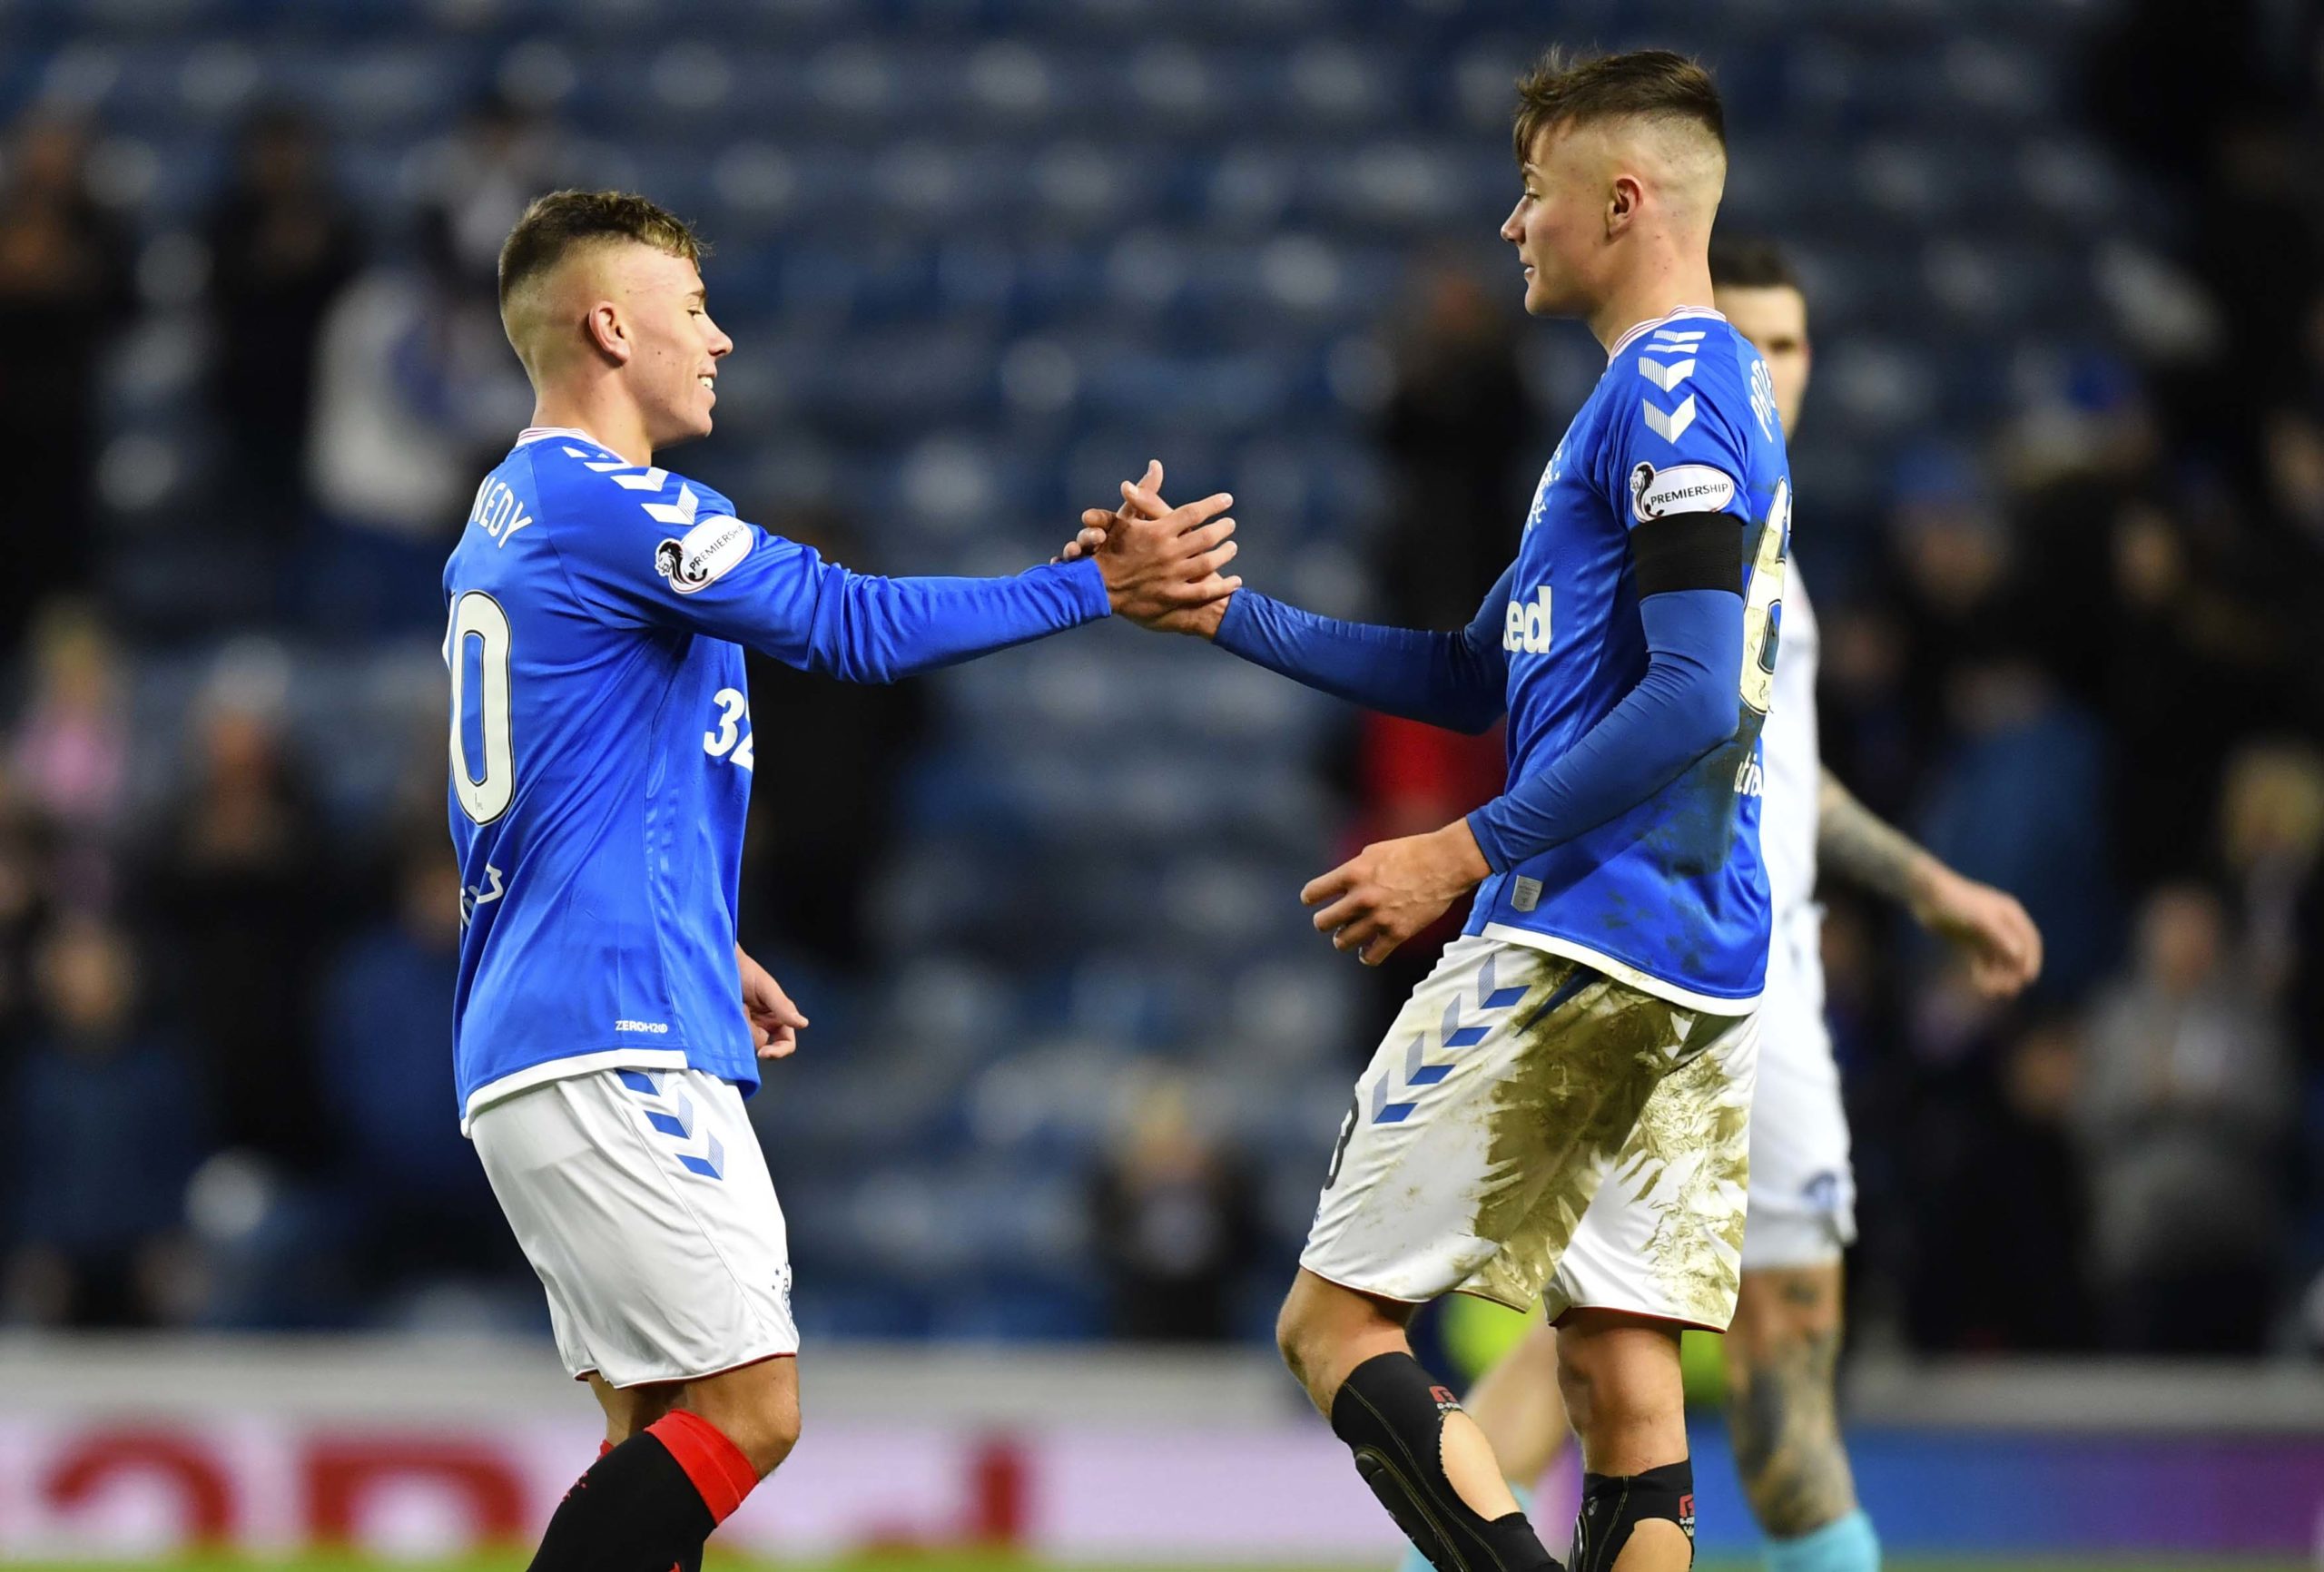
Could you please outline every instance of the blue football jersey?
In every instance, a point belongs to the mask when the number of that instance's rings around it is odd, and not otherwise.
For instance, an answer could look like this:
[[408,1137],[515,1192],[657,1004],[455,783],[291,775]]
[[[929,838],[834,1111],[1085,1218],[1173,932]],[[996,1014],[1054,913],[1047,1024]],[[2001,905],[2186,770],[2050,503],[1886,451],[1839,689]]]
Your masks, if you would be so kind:
[[483,483],[445,573],[450,683],[449,821],[461,874],[464,924],[453,1028],[462,1115],[539,1082],[595,1069],[696,1067],[754,1090],[758,1078],[753,1042],[740,1000],[735,946],[739,869],[750,781],[762,742],[777,769],[815,769],[818,761],[754,735],[742,646],[848,681],[883,682],[1108,615],[1108,596],[1094,562],[1046,565],[1004,579],[882,578],[852,574],[740,519],[718,492],[656,467],[632,464],[577,430],[530,430]]
[[1507,744],[1512,781],[1548,766],[1615,707],[1642,677],[1648,658],[1627,536],[1631,526],[1664,514],[1720,510],[1737,518],[1738,587],[1745,597],[1745,642],[1733,738],[1632,811],[1485,880],[1476,894],[1467,930],[1566,954],[1666,998],[1720,1014],[1746,1011],[1761,993],[1769,939],[1769,897],[1757,838],[1762,779],[1758,735],[1770,702],[1791,499],[1786,450],[1768,372],[1759,354],[1715,311],[1689,309],[1624,334],[1594,392],[1573,419],[1538,486],[1511,578],[1502,643],[1507,663]]

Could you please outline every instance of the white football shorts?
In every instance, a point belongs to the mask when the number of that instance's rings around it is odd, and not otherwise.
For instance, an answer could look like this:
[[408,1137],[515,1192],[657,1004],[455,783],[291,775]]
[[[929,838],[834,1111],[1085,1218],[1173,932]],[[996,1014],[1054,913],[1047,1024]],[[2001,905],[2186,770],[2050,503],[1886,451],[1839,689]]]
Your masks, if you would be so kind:
[[1320,1277],[1370,1294],[1415,1303],[1460,1290],[1522,1310],[1541,1298],[1553,1321],[1573,1307],[1608,1308],[1723,1331],[1734,1312],[1744,1228],[1757,1016],[1715,1017],[1647,994],[1566,958],[1489,938],[1462,937],[1411,997],[1358,1082],[1301,1263]]
[[595,1371],[616,1388],[694,1379],[797,1351],[784,1222],[758,1141],[735,1086],[700,1070],[598,1070],[541,1084],[478,1111],[470,1121],[471,1136],[513,1231],[547,1291],[555,1336],[566,1369],[577,1379]]
[[1824,1014],[1820,909],[1807,903],[1783,918],[1774,937],[1762,1008],[1762,1044],[1751,1123],[1748,1223],[1742,1250],[1746,1272],[1835,1264],[1856,1236],[1855,1182],[1841,1084]]

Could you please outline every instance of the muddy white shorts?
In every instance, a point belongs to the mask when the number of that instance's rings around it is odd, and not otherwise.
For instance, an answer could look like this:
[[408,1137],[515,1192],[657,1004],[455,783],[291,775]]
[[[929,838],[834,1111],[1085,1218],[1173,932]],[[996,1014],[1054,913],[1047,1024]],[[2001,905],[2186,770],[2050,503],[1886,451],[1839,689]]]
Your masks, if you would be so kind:
[[1819,910],[1806,905],[1779,925],[1771,953],[1761,1012],[1762,1037],[1751,1124],[1748,1222],[1742,1251],[1745,1271],[1827,1265],[1838,1262],[1856,1235],[1851,1147],[1840,1078],[1824,1015]]
[[1748,1125],[1758,1017],[1712,1016],[1651,996],[1566,958],[1487,938],[1456,940],[1404,1007],[1357,1085],[1301,1263],[1320,1277],[1371,1294],[1417,1303],[1459,1290],[1523,1310],[1541,1298],[1552,1321],[1574,1307],[1608,1308],[1722,1330],[1733,1315],[1745,1220]]
[[512,1229],[547,1291],[556,1340],[566,1370],[577,1378],[595,1371],[616,1388],[705,1376],[797,1351],[784,1223],[761,1149],[734,1086],[703,1071],[597,1070],[536,1086],[479,1110],[470,1121],[470,1134]]

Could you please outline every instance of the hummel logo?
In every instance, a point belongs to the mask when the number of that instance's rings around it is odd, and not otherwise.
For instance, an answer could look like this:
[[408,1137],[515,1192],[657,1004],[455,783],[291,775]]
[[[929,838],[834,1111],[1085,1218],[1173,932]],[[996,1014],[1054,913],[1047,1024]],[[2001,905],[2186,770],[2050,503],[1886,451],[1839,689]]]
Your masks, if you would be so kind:
[[1690,394],[1674,408],[1666,412],[1647,400],[1641,399],[1642,415],[1649,429],[1673,445],[1696,418],[1696,397]]
[[615,461],[590,461],[584,467],[594,472],[605,474],[617,485],[625,489],[658,492],[664,487],[668,477],[667,471],[655,466],[641,469]]
[[676,501],[673,503],[647,502],[641,505],[647,513],[657,521],[681,528],[689,528],[694,525],[700,499],[688,484],[682,482]]
[[1693,373],[1698,363],[1693,358],[1669,364],[1642,358],[1637,362],[1640,374],[1666,393],[1673,390],[1677,385]]

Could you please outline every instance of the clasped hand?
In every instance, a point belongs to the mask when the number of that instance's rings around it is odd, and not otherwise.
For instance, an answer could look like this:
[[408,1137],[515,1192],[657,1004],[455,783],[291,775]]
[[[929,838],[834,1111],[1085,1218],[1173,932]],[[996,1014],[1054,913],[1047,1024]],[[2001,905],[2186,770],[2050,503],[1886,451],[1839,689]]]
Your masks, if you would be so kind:
[[[1204,523],[1233,501],[1229,494],[1219,494],[1173,511],[1159,496],[1164,470],[1158,461],[1150,461],[1142,481],[1121,483],[1123,501],[1118,509],[1089,508],[1081,515],[1082,528],[1053,561],[1068,562],[1093,555],[1106,574],[1117,612],[1153,630],[1210,636],[1216,633],[1228,600],[1243,583],[1239,575],[1221,576],[1217,571],[1235,556],[1239,546],[1228,538],[1236,526],[1232,517]],[[1118,554],[1147,549],[1166,554],[1152,570],[1152,583],[1145,595],[1128,603],[1112,577]],[[1184,567],[1175,566],[1167,554],[1174,550],[1184,559]]]
[[[1149,462],[1144,490],[1125,485],[1123,511],[1088,510],[1083,516],[1084,528],[1054,561],[1074,561],[1087,555],[1097,561],[1115,613],[1147,627],[1173,631],[1207,608],[1220,608],[1242,584],[1239,576],[1223,576],[1221,571],[1236,555],[1234,518],[1216,516],[1233,503],[1231,495],[1220,493],[1172,510],[1159,501],[1160,465]],[[1149,506],[1134,506],[1128,501],[1134,496]]]

